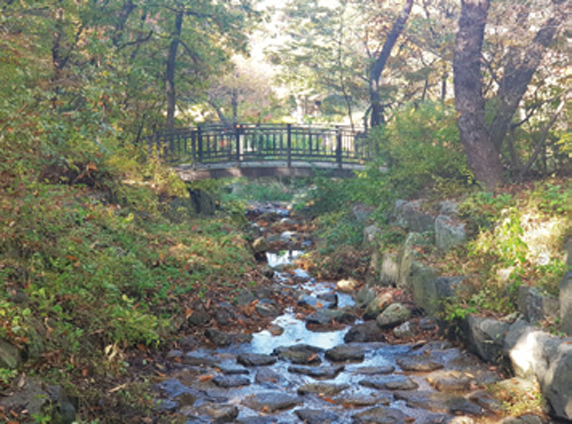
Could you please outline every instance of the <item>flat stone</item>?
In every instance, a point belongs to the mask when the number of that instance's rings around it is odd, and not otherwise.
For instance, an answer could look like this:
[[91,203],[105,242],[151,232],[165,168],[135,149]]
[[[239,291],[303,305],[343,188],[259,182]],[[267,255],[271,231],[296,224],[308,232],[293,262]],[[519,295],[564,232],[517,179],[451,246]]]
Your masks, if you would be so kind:
[[336,377],[340,372],[344,370],[344,366],[322,367],[311,367],[297,366],[293,365],[288,368],[288,372],[295,373],[309,376],[316,379],[332,379]]
[[336,414],[330,411],[311,409],[304,408],[296,410],[295,413],[302,422],[309,424],[333,424],[339,422],[339,416]]
[[389,374],[393,373],[395,371],[395,367],[391,365],[384,365],[384,366],[362,367],[352,370],[352,372],[357,374],[372,375],[376,375],[383,374],[381,375]]
[[440,391],[463,391],[468,389],[472,379],[462,372],[454,370],[442,370],[433,372],[426,377],[427,382],[436,389]]
[[423,391],[417,391],[415,392],[395,392],[394,397],[399,400],[404,400],[408,407],[424,409],[434,412],[479,416],[484,414],[483,408],[476,404],[462,397],[446,393]]
[[239,410],[237,406],[233,405],[210,403],[206,404],[197,409],[199,413],[208,415],[211,419],[211,423],[224,423],[233,422],[238,416]]
[[155,386],[162,391],[170,398],[175,398],[184,393],[190,393],[193,391],[189,387],[183,384],[177,379],[173,378],[174,379],[170,379],[160,382]]
[[287,347],[279,347],[274,350],[273,354],[282,359],[286,359],[295,364],[316,364],[321,362],[320,354],[324,349],[304,344],[298,344]]
[[336,404],[344,406],[346,408],[355,408],[379,405],[388,406],[392,400],[392,396],[390,393],[382,394],[384,393],[376,394],[349,393],[335,398],[333,400]]
[[171,359],[180,358],[183,356],[183,351],[179,350],[172,350],[167,353],[167,359]]
[[335,362],[360,362],[364,360],[365,356],[364,350],[361,346],[344,345],[340,345],[326,351],[325,356],[329,360]]
[[255,304],[255,309],[258,314],[263,317],[274,317],[279,316],[280,312],[275,302],[271,300],[267,299],[261,299]]
[[348,389],[351,386],[347,384],[314,383],[310,383],[299,387],[296,392],[300,395],[315,394],[327,396],[329,397],[337,395],[344,390]]
[[229,333],[219,330],[215,328],[210,328],[205,331],[205,335],[215,346],[219,347],[223,347],[230,346],[233,342],[233,334]]
[[267,355],[261,354],[241,354],[237,356],[237,362],[245,366],[265,366],[274,364],[278,359],[274,356]]
[[216,367],[224,374],[228,375],[232,375],[249,374],[249,372],[246,368],[232,364],[220,364]]
[[320,309],[308,315],[305,319],[308,324],[327,325],[332,323],[347,324],[351,324],[355,322],[356,318],[352,310],[345,308],[340,309]]
[[226,376],[218,376],[212,379],[213,383],[220,387],[227,388],[247,386],[250,385],[250,381],[248,377],[243,376],[239,375],[230,375]]
[[269,368],[261,368],[256,372],[255,380],[257,384],[266,385],[273,385],[280,381],[281,379],[280,375],[276,373],[276,372]]
[[261,411],[263,410],[271,413],[276,411],[288,409],[300,404],[303,403],[302,399],[298,396],[293,395],[282,392],[264,392],[260,393],[257,393],[242,400],[241,404],[256,411]]
[[189,352],[182,357],[182,363],[186,365],[196,366],[201,367],[213,367],[218,365],[220,361],[213,359],[211,354],[208,356],[200,354],[193,352]]
[[389,375],[387,376],[375,377],[364,379],[359,381],[359,385],[380,390],[414,390],[419,387],[417,383],[412,380],[408,377],[401,375]]
[[430,357],[426,356],[407,356],[402,358],[397,359],[397,363],[404,371],[427,372],[432,371],[443,368],[443,364],[437,362]]
[[499,414],[503,411],[503,405],[499,400],[492,396],[491,392],[484,390],[479,390],[472,393],[468,396],[468,399],[484,408],[485,409],[492,412],[492,413]]
[[382,329],[377,325],[376,321],[368,321],[361,324],[356,325],[349,330],[344,337],[344,341],[347,343],[358,342],[381,342],[386,340]]
[[376,407],[353,415],[352,419],[352,423],[357,424],[404,424],[408,422],[407,417],[404,413],[397,409],[393,408]]

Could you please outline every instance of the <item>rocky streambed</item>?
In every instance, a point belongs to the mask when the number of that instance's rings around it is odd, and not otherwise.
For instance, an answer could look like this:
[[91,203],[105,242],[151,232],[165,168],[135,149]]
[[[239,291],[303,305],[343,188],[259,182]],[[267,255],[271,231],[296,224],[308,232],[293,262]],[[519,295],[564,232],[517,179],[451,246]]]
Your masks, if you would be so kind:
[[[268,253],[268,265],[274,270],[273,285],[269,290],[294,298],[293,306],[282,311],[262,294],[249,300],[258,313],[278,315],[268,327],[250,336],[210,332],[209,336],[217,348],[170,351],[167,356],[169,371],[155,387],[156,406],[160,411],[189,423],[300,423],[485,423],[508,422],[536,423],[547,422],[544,417],[532,415],[502,419],[502,404],[485,388],[502,379],[494,367],[490,367],[471,354],[437,337],[437,322],[431,318],[411,318],[412,306],[395,301],[391,293],[376,293],[370,290],[352,291],[352,281],[341,284],[317,282],[303,270],[292,264],[303,252],[299,250]],[[266,245],[280,240],[284,246],[302,246],[309,243],[303,235],[286,232],[262,240]],[[277,223],[289,218],[286,210],[269,208],[265,213],[274,214]],[[523,396],[531,389],[519,380],[506,380],[511,389],[522,390]],[[376,303],[383,312],[372,310]]]

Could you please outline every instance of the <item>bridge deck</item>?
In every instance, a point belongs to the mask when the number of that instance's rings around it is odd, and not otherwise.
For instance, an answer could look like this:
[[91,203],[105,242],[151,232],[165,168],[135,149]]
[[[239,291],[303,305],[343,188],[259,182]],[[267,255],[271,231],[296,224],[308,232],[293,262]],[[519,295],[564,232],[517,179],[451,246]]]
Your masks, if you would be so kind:
[[234,161],[225,163],[209,164],[183,164],[175,167],[175,170],[183,181],[194,181],[214,178],[237,177],[247,177],[251,178],[262,177],[308,177],[319,175],[344,178],[353,177],[356,171],[363,171],[366,167],[361,164],[342,164],[342,168],[335,163],[330,162],[304,161],[292,161],[289,167],[287,161],[261,161],[241,162]]

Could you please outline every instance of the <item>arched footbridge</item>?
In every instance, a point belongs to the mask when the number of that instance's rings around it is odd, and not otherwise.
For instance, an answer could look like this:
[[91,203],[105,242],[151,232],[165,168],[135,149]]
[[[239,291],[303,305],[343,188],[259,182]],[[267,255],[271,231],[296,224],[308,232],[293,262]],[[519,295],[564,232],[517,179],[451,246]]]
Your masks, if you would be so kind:
[[286,177],[303,177],[312,176],[316,174],[338,177],[352,177],[355,171],[363,170],[365,163],[373,159],[373,147],[363,131],[341,126],[333,127],[285,124],[238,124],[227,127],[223,125],[213,124],[170,131],[160,131],[148,139],[150,151],[156,146],[161,149],[172,163],[179,176],[185,181],[194,181],[208,178],[281,176]]

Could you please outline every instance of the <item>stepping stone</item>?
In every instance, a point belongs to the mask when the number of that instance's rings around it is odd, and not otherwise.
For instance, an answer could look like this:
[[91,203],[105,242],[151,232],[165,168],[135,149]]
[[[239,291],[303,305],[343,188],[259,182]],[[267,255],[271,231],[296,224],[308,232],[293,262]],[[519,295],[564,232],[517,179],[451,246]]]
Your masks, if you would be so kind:
[[227,375],[234,375],[249,374],[249,372],[246,368],[232,364],[219,364],[217,368],[224,374]]
[[257,393],[242,400],[241,404],[251,409],[258,411],[262,411],[273,412],[288,409],[300,404],[303,403],[302,399],[298,396],[297,396],[282,392],[263,392],[261,393]]
[[472,393],[468,396],[468,399],[476,403],[482,407],[492,412],[497,414],[502,412],[503,406],[501,402],[497,399],[492,396],[491,393],[485,390],[479,390]]
[[339,416],[333,412],[321,410],[311,409],[299,409],[294,412],[302,422],[309,424],[333,424],[339,422]]
[[385,365],[383,366],[363,367],[357,368],[351,371],[355,374],[372,375],[386,374],[390,374],[394,372],[395,371],[395,367],[391,365]]
[[372,424],[376,423],[387,424],[406,424],[408,417],[404,413],[397,409],[393,408],[376,407],[357,414],[353,415],[353,424]]
[[426,377],[427,382],[433,387],[438,390],[447,392],[456,391],[464,391],[468,390],[472,379],[465,374],[455,370],[449,371],[440,370],[433,372]]
[[425,356],[410,356],[406,357],[397,359],[398,365],[405,371],[427,372],[432,371],[443,368],[443,364],[437,362],[429,357]]
[[299,395],[315,394],[327,396],[329,397],[338,395],[341,391],[348,389],[350,386],[347,384],[339,384],[317,383],[310,383],[299,387],[297,391]]
[[375,321],[368,321],[361,324],[357,324],[348,331],[344,337],[344,341],[347,343],[356,342],[382,342],[386,340],[383,330],[379,327]]
[[350,394],[343,395],[333,399],[336,404],[344,406],[346,408],[355,408],[380,405],[384,406],[388,406],[392,399],[392,395],[388,393],[384,394],[368,394],[352,393]]
[[316,379],[332,379],[336,377],[340,372],[344,370],[345,366],[327,367],[311,367],[297,366],[293,365],[288,368],[288,372],[295,373],[309,376]]
[[216,423],[222,423],[233,422],[238,417],[239,411],[238,407],[234,405],[230,405],[224,404],[222,405],[214,403],[208,403],[198,408],[197,412],[201,414],[207,415],[211,418],[211,422]]
[[210,367],[217,366],[221,362],[216,360],[212,359],[212,354],[209,354],[209,356],[202,355],[194,352],[190,352],[182,357],[182,364],[203,367]]
[[243,376],[239,375],[231,375],[227,376],[218,376],[212,379],[213,383],[220,387],[227,388],[247,386],[250,385],[250,381],[248,377]]
[[261,368],[257,373],[255,377],[255,382],[262,385],[275,384],[281,380],[281,376],[271,369],[267,368]]
[[288,360],[295,364],[314,364],[322,362],[318,354],[324,351],[322,350],[324,349],[304,344],[299,344],[288,347],[279,347],[274,350],[273,354],[278,356],[279,358]]
[[306,322],[309,324],[323,325],[327,325],[333,323],[347,324],[351,324],[355,322],[356,318],[351,309],[320,309],[315,312],[311,314],[306,317]]
[[409,378],[405,376],[401,375],[391,375],[387,376],[379,377],[374,377],[370,379],[365,379],[360,381],[359,385],[366,387],[378,389],[383,390],[414,390],[418,388],[418,384]]
[[272,365],[277,362],[277,358],[273,356],[260,354],[240,354],[237,358],[237,362],[245,366],[261,366]]
[[364,360],[365,356],[363,348],[359,346],[345,345],[340,345],[326,351],[325,356],[328,360],[335,362],[360,362]]
[[472,415],[479,416],[484,414],[483,408],[461,396],[457,396],[452,394],[426,391],[418,391],[414,392],[396,392],[394,395],[397,400],[404,400],[409,407],[414,408],[426,409],[433,412],[448,413],[456,415]]

